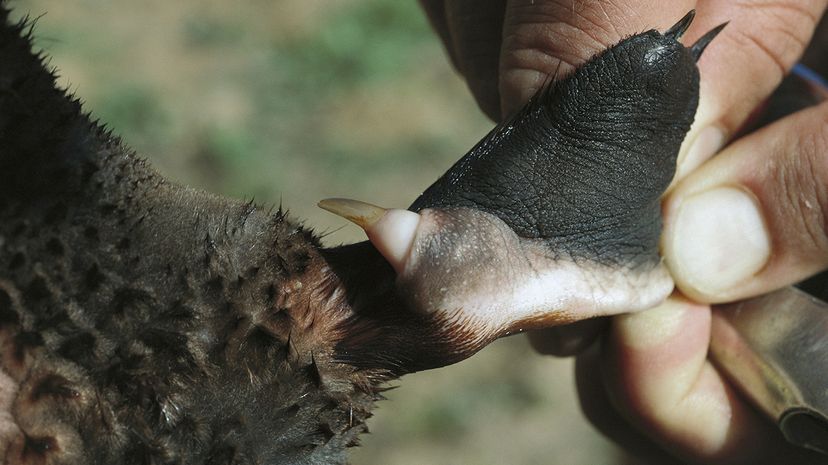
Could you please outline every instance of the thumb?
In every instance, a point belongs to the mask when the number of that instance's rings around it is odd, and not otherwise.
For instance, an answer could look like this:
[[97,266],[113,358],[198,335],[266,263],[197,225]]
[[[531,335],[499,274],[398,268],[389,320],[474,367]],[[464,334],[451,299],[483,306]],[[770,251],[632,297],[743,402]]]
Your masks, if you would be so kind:
[[687,295],[704,302],[725,302],[760,294],[800,280],[828,267],[828,162],[828,102],[785,118],[736,142],[678,184],[665,201],[665,228],[662,243],[666,260],[679,288]]

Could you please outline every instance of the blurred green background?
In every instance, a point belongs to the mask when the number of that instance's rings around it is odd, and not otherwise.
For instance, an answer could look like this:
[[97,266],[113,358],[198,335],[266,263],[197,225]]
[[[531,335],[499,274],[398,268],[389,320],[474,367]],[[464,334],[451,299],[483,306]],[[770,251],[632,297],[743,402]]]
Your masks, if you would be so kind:
[[[88,108],[169,178],[211,191],[271,204],[280,202],[326,237],[328,245],[363,240],[358,229],[314,207],[323,197],[344,196],[403,208],[491,128],[448,63],[414,0],[223,0],[13,0],[16,15],[41,16],[36,27],[37,44],[51,55],[64,85],[84,100]],[[354,465],[482,464],[613,464],[621,461],[618,451],[587,424],[579,410],[572,379],[572,362],[535,355],[522,336],[499,341],[467,361],[451,367],[404,377],[381,405],[360,448],[351,453]]]

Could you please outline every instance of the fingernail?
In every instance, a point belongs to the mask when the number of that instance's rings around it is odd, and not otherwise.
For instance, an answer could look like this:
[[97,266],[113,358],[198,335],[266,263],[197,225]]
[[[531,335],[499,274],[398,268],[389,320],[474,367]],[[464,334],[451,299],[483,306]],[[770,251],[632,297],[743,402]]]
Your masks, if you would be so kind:
[[719,187],[701,193],[690,195],[679,204],[671,230],[672,237],[667,252],[667,262],[679,286],[687,285],[704,294],[716,295],[749,278],[762,269],[769,258],[771,249],[769,237],[760,209],[754,197],[744,190],[733,187]]
[[676,179],[680,179],[695,169],[718,152],[723,146],[726,140],[723,130],[716,126],[708,126],[700,131],[696,137],[690,142],[690,146],[683,157],[679,161],[677,169]]

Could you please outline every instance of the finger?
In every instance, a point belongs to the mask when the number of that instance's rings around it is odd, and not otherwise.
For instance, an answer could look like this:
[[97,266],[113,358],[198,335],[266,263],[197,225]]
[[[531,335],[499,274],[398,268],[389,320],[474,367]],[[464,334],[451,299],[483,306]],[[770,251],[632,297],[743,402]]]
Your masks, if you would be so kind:
[[710,307],[693,303],[676,296],[658,308],[645,312],[620,316],[613,319],[612,328],[603,350],[604,356],[603,374],[611,402],[621,414],[667,450],[687,460],[708,463],[797,463],[795,457],[811,455],[798,452],[785,442],[777,428],[747,405],[706,358],[711,328]]
[[503,34],[503,45],[500,57],[500,91],[502,112],[504,116],[512,114],[543,86],[549,76],[567,76],[576,67],[582,64],[595,54],[633,34],[652,29],[665,30],[695,6],[696,0],[684,0],[665,2],[654,0],[624,0],[612,2],[597,2],[538,0],[509,0],[506,6]]
[[823,0],[753,0],[737,2],[725,2],[718,0],[699,0],[697,23],[688,33],[685,40],[691,41],[710,28],[727,21],[728,25],[699,61],[701,75],[699,108],[694,125],[687,137],[679,158],[677,180],[685,176],[718,151],[725,142],[742,126],[759,103],[769,95],[799,58],[809,42],[815,26],[825,10],[827,2]]
[[594,343],[607,326],[609,320],[605,318],[594,318],[566,325],[531,331],[527,333],[531,345],[537,352],[547,355],[553,355],[562,357],[578,354]]
[[576,385],[581,409],[588,421],[607,437],[621,446],[627,453],[632,454],[638,461],[633,463],[640,463],[666,465],[678,465],[683,463],[666,452],[643,433],[629,423],[627,419],[621,416],[611,402],[600,374],[601,353],[600,344],[595,343],[577,357],[575,368]]
[[445,9],[447,26],[450,33],[451,46],[456,67],[465,78],[468,86],[484,113],[495,121],[500,120],[500,108],[498,86],[499,57],[502,37],[503,18],[506,0],[498,0],[482,2],[474,0],[454,0],[447,3]]
[[828,102],[785,118],[736,142],[679,184],[665,201],[665,229],[662,243],[666,262],[682,291],[701,302],[725,302],[760,294],[800,280],[828,266],[828,236],[826,231],[828,210]]

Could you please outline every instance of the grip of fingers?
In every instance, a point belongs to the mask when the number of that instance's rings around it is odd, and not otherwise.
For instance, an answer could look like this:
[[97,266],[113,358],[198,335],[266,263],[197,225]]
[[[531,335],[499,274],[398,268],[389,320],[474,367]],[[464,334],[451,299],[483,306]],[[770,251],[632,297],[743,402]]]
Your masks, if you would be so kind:
[[725,302],[763,293],[800,280],[828,266],[828,113],[828,102],[815,107],[798,112],[737,141],[678,185],[666,201],[666,220],[663,247],[668,265],[683,292],[701,301]]

